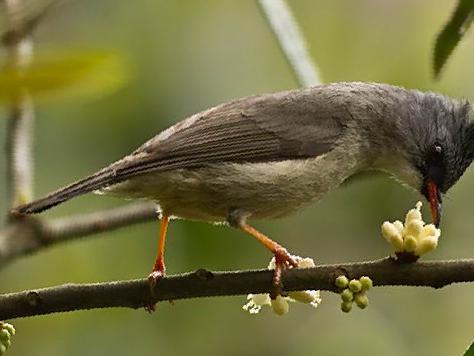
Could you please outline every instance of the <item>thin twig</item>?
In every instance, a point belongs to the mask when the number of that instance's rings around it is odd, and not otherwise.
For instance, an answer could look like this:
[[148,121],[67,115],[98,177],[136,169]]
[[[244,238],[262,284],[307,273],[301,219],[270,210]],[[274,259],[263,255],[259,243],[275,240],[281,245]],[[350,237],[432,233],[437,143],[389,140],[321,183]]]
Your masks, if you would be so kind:
[[21,4],[17,1],[13,9],[8,13],[9,19],[15,20],[15,26],[10,28],[4,33],[0,37],[3,43],[8,46],[12,46],[30,36],[38,26],[50,12],[52,8],[61,3],[67,0],[46,0],[44,1],[36,1],[27,3],[27,1],[22,1]]
[[148,221],[157,218],[156,205],[152,203],[138,203],[129,205],[122,207],[114,208],[107,211],[74,216],[48,221],[29,216],[13,221],[0,231],[0,268],[5,266],[9,262],[14,259],[37,251],[47,247],[68,241],[73,239],[86,237],[106,231],[110,231],[118,228]]
[[46,224],[43,230],[44,235],[49,244],[64,242],[79,237],[83,237],[99,233],[105,231],[111,231],[122,227],[144,222],[158,218],[157,207],[155,203],[135,203],[105,211],[97,212],[69,217],[53,220]]
[[[270,292],[272,284],[272,271],[266,270],[226,272],[213,272],[201,269],[195,272],[166,278],[160,281],[151,293],[146,279],[90,284],[72,284],[8,294],[0,295],[0,320],[60,312],[112,307],[121,307],[138,308],[159,301],[184,299],[202,297],[223,296]],[[474,259],[465,260],[438,261],[401,264],[390,257],[380,260],[370,262],[324,265],[309,269],[295,269],[287,271],[282,278],[286,291],[311,289],[331,291],[337,291],[334,282],[336,277],[343,274],[351,278],[358,278],[364,275],[370,276],[376,286],[400,285],[407,286],[421,286],[439,288],[454,283],[474,281]]]
[[284,0],[258,0],[259,6],[274,34],[282,51],[291,67],[297,79],[301,86],[305,87],[320,84],[320,80],[318,70],[307,49],[304,38],[288,6]]

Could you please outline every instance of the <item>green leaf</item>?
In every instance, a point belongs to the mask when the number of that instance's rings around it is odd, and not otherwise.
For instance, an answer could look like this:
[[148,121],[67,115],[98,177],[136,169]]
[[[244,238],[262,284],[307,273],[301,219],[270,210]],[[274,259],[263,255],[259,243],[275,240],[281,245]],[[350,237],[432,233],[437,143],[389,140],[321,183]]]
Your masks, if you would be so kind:
[[471,344],[471,345],[466,351],[464,355],[465,356],[474,356],[474,343]]
[[434,54],[434,74],[435,78],[438,78],[442,68],[453,51],[472,23],[474,15],[474,0],[459,0],[458,4],[450,19],[446,24],[443,29],[438,35],[435,43]]
[[125,82],[127,75],[123,61],[117,54],[102,52],[58,52],[47,54],[37,54],[32,63],[27,66],[19,68],[14,66],[8,65],[0,69],[0,103],[8,103],[26,91],[36,99],[49,99],[60,100],[69,97],[76,99],[81,97],[94,98],[107,94],[121,86]]

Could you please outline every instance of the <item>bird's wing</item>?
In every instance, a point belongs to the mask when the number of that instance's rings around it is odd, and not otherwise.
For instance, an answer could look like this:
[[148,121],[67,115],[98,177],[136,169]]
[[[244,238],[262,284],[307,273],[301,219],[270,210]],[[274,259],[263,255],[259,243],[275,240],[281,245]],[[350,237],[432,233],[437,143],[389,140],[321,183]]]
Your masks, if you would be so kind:
[[323,86],[241,99],[215,107],[184,120],[147,142],[130,155],[92,175],[49,194],[43,198],[15,209],[15,213],[38,213],[73,197],[95,190],[103,188],[152,171],[162,171],[185,168],[196,168],[221,162],[264,162],[315,157],[328,152],[341,135],[345,126],[343,118],[347,118],[344,106],[334,98],[334,93]]
[[242,99],[213,108],[184,120],[147,142],[132,154],[116,164],[115,169],[116,177],[126,178],[152,170],[166,170],[182,168],[193,168],[220,162],[263,162],[314,157],[328,152],[343,132],[344,124],[340,116],[334,115],[334,107],[331,111],[326,105],[322,105],[320,98],[311,93],[312,88],[304,90],[280,93]]

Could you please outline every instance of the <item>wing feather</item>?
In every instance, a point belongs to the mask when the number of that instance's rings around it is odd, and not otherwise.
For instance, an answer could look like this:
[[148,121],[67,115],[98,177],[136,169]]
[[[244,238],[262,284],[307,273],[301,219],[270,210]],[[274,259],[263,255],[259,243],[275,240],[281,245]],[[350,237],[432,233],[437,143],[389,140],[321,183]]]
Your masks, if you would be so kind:
[[18,207],[14,212],[21,213],[37,213],[79,195],[115,184],[152,171],[163,171],[175,169],[191,169],[221,162],[264,162],[315,157],[329,151],[341,136],[345,127],[345,107],[342,101],[334,100],[334,93],[325,86],[245,98],[221,105],[198,114],[182,121],[148,141],[130,155],[92,175],[58,190],[37,201]]

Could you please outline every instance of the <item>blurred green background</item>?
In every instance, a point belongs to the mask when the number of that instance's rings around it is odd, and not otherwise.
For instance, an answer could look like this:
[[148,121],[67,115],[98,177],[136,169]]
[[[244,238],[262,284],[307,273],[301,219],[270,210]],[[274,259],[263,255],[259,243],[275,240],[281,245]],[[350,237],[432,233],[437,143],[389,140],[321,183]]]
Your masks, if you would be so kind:
[[[64,4],[52,11],[36,34],[36,52],[59,49],[84,50],[106,49],[124,55],[130,67],[130,81],[114,94],[89,100],[52,100],[39,104],[34,146],[37,196],[92,172],[130,152],[147,139],[186,116],[232,98],[293,88],[298,86],[254,0],[159,1],[155,0],[83,0]],[[16,320],[17,334],[8,355],[258,355],[265,354],[282,355],[460,355],[474,337],[474,291],[472,285],[460,284],[437,290],[404,287],[376,288],[370,292],[370,307],[364,311],[356,310],[347,315],[339,310],[339,296],[323,292],[323,304],[317,309],[293,304],[289,314],[281,318],[266,310],[258,315],[249,315],[241,309],[245,296],[179,301],[172,305],[162,302],[152,316],[141,310],[112,309],[70,313]],[[454,8],[454,1],[414,0],[373,0],[355,1],[289,0],[289,4],[306,37],[312,55],[318,65],[324,82],[347,81],[378,81],[474,99],[474,40],[469,33],[452,56],[439,82],[432,81],[431,57],[434,38]],[[402,218],[420,197],[383,176],[353,183],[334,192],[318,204],[285,219],[256,225],[296,254],[314,257],[319,264],[377,259],[390,253],[387,243],[379,235],[381,221]],[[55,247],[15,261],[0,271],[0,293],[73,282],[93,282],[145,277],[154,261],[158,223],[146,223]],[[202,267],[220,271],[266,267],[271,255],[251,238],[225,227],[186,221],[172,221],[166,252],[168,274],[190,271]],[[468,171],[447,197],[440,246],[428,258],[440,259],[474,257],[472,206],[474,170]],[[49,218],[126,204],[120,199],[85,195],[44,214]],[[5,199],[5,174],[0,175],[0,198]],[[0,120],[0,132],[5,132],[6,120]],[[5,158],[0,156],[0,166],[5,167]],[[0,145],[4,147],[6,135],[2,135]]]

